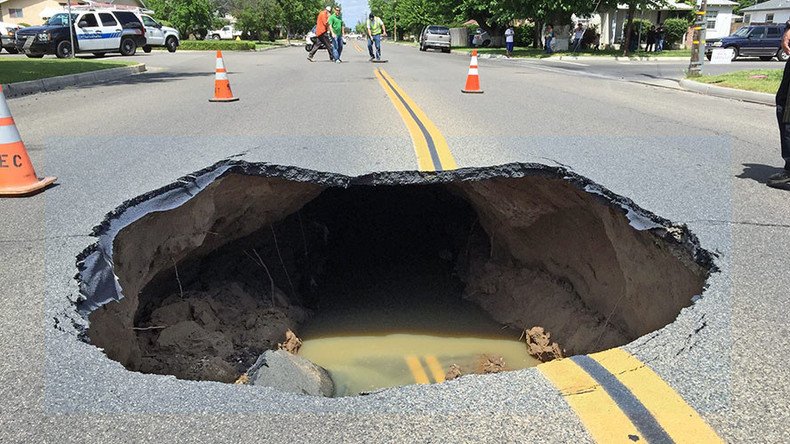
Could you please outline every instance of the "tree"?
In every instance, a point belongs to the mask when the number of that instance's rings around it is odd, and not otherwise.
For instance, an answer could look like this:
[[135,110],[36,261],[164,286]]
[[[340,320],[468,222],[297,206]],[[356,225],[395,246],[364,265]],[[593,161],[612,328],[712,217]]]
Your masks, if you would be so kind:
[[317,14],[321,9],[323,5],[323,0],[279,0],[279,4],[282,11],[281,24],[285,29],[288,40],[293,33],[305,33],[310,30],[315,23]]
[[146,5],[151,9],[155,11],[156,15],[173,24],[181,35],[188,38],[190,34],[194,35],[196,38],[201,39],[206,36],[206,32],[213,27],[216,18],[214,14],[216,8],[211,0],[147,0]]
[[155,11],[156,15],[170,22],[174,27],[178,29],[181,35],[185,37],[192,35],[199,39],[204,38],[208,29],[212,28],[216,20],[214,13],[216,9],[215,6],[211,0],[147,0],[146,5],[151,9]]
[[245,38],[260,40],[267,34],[271,35],[282,20],[283,11],[279,3],[275,0],[239,0],[233,5],[231,12],[237,19],[236,25],[242,32]]

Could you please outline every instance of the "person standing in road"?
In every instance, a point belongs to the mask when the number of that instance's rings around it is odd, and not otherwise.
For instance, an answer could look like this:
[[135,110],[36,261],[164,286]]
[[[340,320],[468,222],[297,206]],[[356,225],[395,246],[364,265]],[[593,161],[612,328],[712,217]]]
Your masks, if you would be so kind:
[[656,30],[655,26],[651,26],[649,30],[647,31],[646,36],[646,41],[645,52],[655,51],[656,47]]
[[331,59],[335,60],[337,64],[338,56],[332,43],[329,37],[329,18],[331,7],[328,6],[318,14],[316,24],[316,36],[317,42],[313,46],[307,58],[309,62],[314,62],[313,57],[319,48],[320,44],[323,44],[326,48]]
[[336,63],[342,62],[341,58],[344,42],[343,43],[344,32],[344,28],[341,13],[341,9],[339,6],[335,6],[334,10],[334,14],[329,17],[329,25],[335,45],[336,59]]
[[[381,52],[381,37],[386,35],[386,29],[382,20],[371,12],[367,21],[368,47],[370,57],[370,61],[376,60],[380,60]],[[375,54],[374,51],[374,43],[375,45]]]
[[[769,177],[767,184],[770,187],[787,190],[790,190],[790,60],[785,65],[781,82],[775,98],[776,104],[776,112],[780,135],[781,152],[784,162],[784,167],[782,171]],[[781,47],[785,54],[790,55],[790,20],[788,20],[781,40]]]
[[509,59],[512,55],[514,48],[514,31],[512,26],[508,26],[504,34],[505,35],[506,49],[507,53],[506,55]]
[[574,30],[573,37],[573,52],[576,53],[581,47],[584,34],[584,28],[581,22],[579,22],[576,29]]
[[657,28],[656,29],[656,47],[655,52],[659,52],[663,51],[663,47],[665,36],[665,31],[662,23],[659,23]]
[[544,35],[544,48],[546,54],[553,54],[552,45],[554,37],[553,25],[549,24],[546,28]]

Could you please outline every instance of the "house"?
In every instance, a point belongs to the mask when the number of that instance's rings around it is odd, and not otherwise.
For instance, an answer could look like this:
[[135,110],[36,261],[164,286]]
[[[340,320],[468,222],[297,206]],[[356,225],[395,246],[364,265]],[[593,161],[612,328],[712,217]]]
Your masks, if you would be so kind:
[[[65,8],[67,4],[67,0],[0,0],[0,21],[9,23],[33,25],[42,25],[46,19],[58,12],[62,12]],[[98,7],[145,7],[143,0],[107,0],[107,3],[96,2],[89,0],[72,0],[72,6],[83,5],[94,5]]]
[[[601,43],[605,45],[620,44],[624,39],[624,28],[627,21],[628,6],[620,3],[617,8],[601,12],[592,16],[589,20],[589,25],[596,26],[601,35]],[[719,38],[729,35],[733,16],[733,8],[739,4],[729,0],[707,0],[707,23],[706,38]],[[665,3],[645,8],[644,10],[637,8],[633,18],[648,20],[655,25],[669,18],[688,17],[695,8],[690,5],[676,0],[667,0]],[[698,4],[702,2],[698,0]],[[790,0],[786,0],[790,4]]]
[[760,3],[740,10],[743,15],[743,23],[745,27],[752,24],[760,24],[783,23],[790,19],[790,0],[771,0]]

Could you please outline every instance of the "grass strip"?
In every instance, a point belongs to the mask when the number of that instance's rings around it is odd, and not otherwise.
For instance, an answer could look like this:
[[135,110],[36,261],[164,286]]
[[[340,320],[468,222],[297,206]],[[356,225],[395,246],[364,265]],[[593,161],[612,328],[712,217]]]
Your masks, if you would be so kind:
[[760,70],[746,70],[738,71],[717,75],[705,75],[691,78],[691,80],[703,83],[729,88],[774,94],[777,92],[782,76],[783,69],[762,69]]
[[4,59],[0,65],[0,84],[12,83],[66,75],[133,65],[139,62],[119,61],[109,61],[87,60],[79,58],[73,59],[14,59]]

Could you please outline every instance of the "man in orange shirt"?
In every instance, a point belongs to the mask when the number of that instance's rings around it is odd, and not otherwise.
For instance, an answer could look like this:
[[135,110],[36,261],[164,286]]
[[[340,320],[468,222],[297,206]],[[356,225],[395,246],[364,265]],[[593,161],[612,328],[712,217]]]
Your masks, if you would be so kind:
[[317,42],[313,46],[307,58],[310,62],[314,62],[313,57],[320,47],[319,43],[324,45],[328,52],[331,60],[339,61],[336,51],[329,37],[329,19],[331,8],[332,7],[328,6],[318,14],[316,25],[316,36]]

